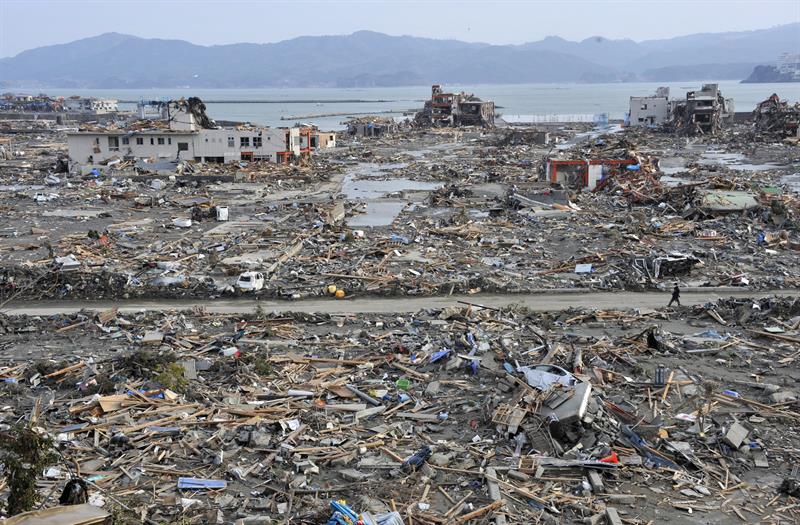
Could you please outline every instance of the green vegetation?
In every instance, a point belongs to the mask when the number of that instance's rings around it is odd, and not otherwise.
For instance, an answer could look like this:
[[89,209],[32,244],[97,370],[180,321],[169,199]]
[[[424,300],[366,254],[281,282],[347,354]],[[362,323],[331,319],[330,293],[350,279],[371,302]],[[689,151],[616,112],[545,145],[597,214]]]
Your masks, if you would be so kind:
[[32,510],[39,500],[39,496],[36,488],[37,478],[45,467],[56,462],[58,458],[53,449],[52,442],[46,435],[42,435],[33,430],[29,425],[21,424],[12,427],[8,432],[3,434],[0,440],[0,451],[6,479],[9,488],[8,507],[8,514],[13,515]]

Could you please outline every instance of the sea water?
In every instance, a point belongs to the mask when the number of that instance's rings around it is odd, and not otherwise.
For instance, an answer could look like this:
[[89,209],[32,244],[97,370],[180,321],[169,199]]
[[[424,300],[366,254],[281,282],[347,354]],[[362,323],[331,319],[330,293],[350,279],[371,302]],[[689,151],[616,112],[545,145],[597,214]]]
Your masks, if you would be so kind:
[[[315,124],[324,129],[337,130],[348,117],[363,114],[384,114],[398,119],[420,108],[430,96],[430,86],[406,86],[387,88],[281,88],[227,89],[159,88],[147,89],[46,89],[46,94],[53,96],[67,96],[76,95],[114,98],[128,102],[120,104],[121,109],[134,110],[138,100],[159,100],[195,96],[207,101],[207,111],[212,119],[249,122],[273,126],[288,126],[299,122]],[[447,91],[465,91],[495,102],[499,113],[520,115],[571,114],[608,114],[611,119],[621,119],[629,108],[629,97],[652,95],[658,86],[669,86],[671,98],[683,98],[687,91],[700,89],[703,83],[719,83],[723,96],[734,99],[736,112],[752,111],[758,103],[774,93],[793,102],[800,100],[800,83],[742,84],[736,81],[683,81],[659,83],[558,84],[444,85]],[[18,92],[33,92],[21,88]]]

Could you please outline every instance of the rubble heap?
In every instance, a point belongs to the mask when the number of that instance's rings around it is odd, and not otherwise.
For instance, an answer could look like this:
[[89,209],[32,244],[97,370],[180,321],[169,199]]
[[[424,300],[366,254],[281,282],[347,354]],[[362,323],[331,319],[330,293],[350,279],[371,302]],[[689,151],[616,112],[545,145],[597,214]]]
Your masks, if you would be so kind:
[[781,100],[776,93],[757,105],[753,113],[753,117],[755,128],[755,136],[761,138],[769,137],[774,138],[798,137],[798,126],[800,123],[800,103],[790,104],[785,100]]
[[509,524],[556,523],[587,519],[636,524],[684,520],[696,512],[719,524],[745,515],[755,520],[789,523],[800,519],[796,503],[798,434],[797,351],[800,344],[800,301],[790,298],[729,299],[676,311],[578,310],[544,313],[463,305],[399,315],[334,316],[311,314],[212,315],[202,312],[124,314],[115,310],[40,317],[0,317],[5,359],[0,365],[3,425],[26,419],[54,442],[59,453],[39,484],[43,504],[50,507],[70,479],[86,480],[89,502],[140,520],[258,523],[277,516],[295,523],[322,524],[335,512],[430,523],[479,523],[482,516]]

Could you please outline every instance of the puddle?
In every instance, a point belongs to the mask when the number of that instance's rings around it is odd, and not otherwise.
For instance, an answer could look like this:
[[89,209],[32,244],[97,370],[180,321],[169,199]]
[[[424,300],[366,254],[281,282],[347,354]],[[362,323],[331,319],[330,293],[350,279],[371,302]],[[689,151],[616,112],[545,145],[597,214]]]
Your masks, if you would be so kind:
[[665,157],[659,160],[659,167],[661,172],[666,175],[673,175],[687,171],[685,158],[680,157]]
[[344,179],[341,192],[349,199],[360,200],[376,199],[388,194],[406,191],[428,191],[438,189],[443,183],[425,182],[402,178],[398,179],[378,180],[355,179],[351,175],[347,175]]
[[350,218],[347,221],[348,226],[355,227],[367,227],[386,226],[390,225],[401,212],[406,205],[404,201],[381,200],[367,201],[365,212]]
[[727,166],[734,170],[743,171],[763,171],[782,168],[783,166],[774,163],[756,164],[747,162],[747,158],[744,154],[738,153],[730,153],[715,151],[707,151],[700,156],[698,164],[706,166],[719,165]]
[[[663,185],[669,187],[676,187],[684,185],[692,181],[677,177],[673,177],[669,175],[664,176],[660,177],[659,182]],[[662,172],[667,173],[666,171],[662,169]]]
[[794,174],[785,176],[780,179],[781,184],[787,185],[792,192],[796,193],[800,193],[800,173],[796,173]]
[[366,178],[383,177],[387,176],[387,172],[398,169],[402,169],[408,166],[408,163],[403,162],[389,163],[382,163],[364,162],[348,168],[346,177],[357,178]]
[[[349,169],[343,180],[341,192],[349,200],[366,201],[365,213],[349,218],[346,223],[350,226],[383,226],[390,225],[408,202],[384,197],[391,194],[412,191],[431,191],[441,187],[443,183],[418,181],[406,178],[384,178],[390,176],[389,171],[406,167],[407,163],[378,164],[374,163],[361,163]],[[385,177],[380,180],[375,177]]]

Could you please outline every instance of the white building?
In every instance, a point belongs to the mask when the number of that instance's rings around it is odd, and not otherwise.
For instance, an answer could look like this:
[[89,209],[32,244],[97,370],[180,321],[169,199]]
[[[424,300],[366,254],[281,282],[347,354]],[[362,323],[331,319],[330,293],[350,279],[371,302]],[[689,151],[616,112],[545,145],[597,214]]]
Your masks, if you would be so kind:
[[202,129],[197,125],[195,115],[182,111],[176,111],[171,114],[168,128],[153,128],[138,130],[119,129],[115,130],[82,131],[67,133],[70,163],[80,165],[93,165],[116,158],[163,160],[185,160],[222,163],[246,160],[265,160],[275,162],[286,162],[304,152],[301,148],[301,128],[279,128],[257,127],[213,129]]
[[630,97],[629,126],[652,126],[662,124],[669,120],[670,114],[669,91],[669,87],[659,87],[654,95],[643,97]]
[[65,110],[69,112],[79,113],[104,114],[118,111],[118,101],[114,99],[86,98],[80,97],[71,97],[64,100],[63,105]]
[[800,53],[782,53],[779,57],[777,63],[778,71],[782,74],[789,75],[794,79],[800,79]]

